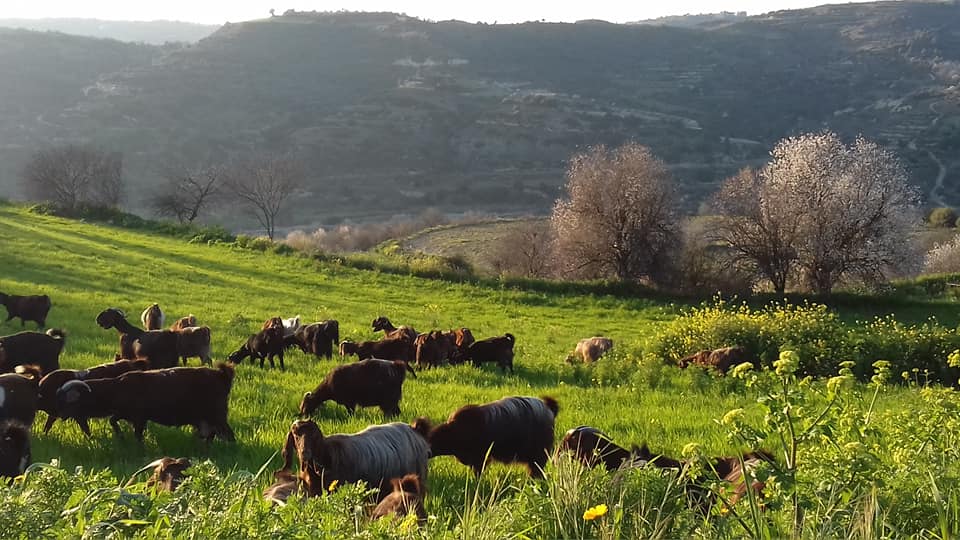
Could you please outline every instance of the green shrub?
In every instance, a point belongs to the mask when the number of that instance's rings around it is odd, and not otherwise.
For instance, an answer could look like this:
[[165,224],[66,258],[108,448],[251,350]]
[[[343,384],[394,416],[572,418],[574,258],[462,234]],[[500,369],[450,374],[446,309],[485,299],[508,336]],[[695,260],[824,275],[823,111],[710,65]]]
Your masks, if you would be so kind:
[[928,216],[928,222],[935,227],[948,228],[955,227],[958,219],[958,216],[954,209],[946,207],[939,207],[933,209]]

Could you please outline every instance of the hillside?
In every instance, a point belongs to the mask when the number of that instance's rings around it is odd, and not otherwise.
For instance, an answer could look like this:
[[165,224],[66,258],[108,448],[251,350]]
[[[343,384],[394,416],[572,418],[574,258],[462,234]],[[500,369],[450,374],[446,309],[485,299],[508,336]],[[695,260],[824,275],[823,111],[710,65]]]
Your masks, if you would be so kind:
[[[9,193],[12,174],[23,157],[20,148],[51,140],[87,139],[124,151],[133,181],[145,184],[161,164],[223,159],[252,150],[296,152],[306,160],[310,186],[284,224],[334,222],[343,217],[366,219],[434,206],[446,211],[545,212],[556,197],[566,159],[575,151],[596,143],[617,144],[632,138],[649,145],[673,166],[691,210],[723,177],[745,165],[762,163],[774,141],[799,131],[831,128],[850,138],[861,132],[898,150],[932,203],[960,203],[960,186],[953,161],[960,144],[960,13],[955,2],[877,2],[778,12],[721,25],[692,28],[601,23],[492,25],[423,21],[388,13],[319,13],[290,11],[279,17],[227,25],[190,48],[151,51],[149,61],[131,61],[100,71],[94,92],[84,91],[90,80],[63,81],[60,91],[71,98],[19,116],[0,128],[0,138],[17,148],[0,150],[0,183]],[[34,69],[15,63],[9,71],[28,88],[36,88]],[[20,104],[23,99],[0,92],[2,103]],[[143,200],[136,189],[127,202],[134,207]]]
[[0,27],[14,28],[46,32],[56,32],[80,36],[111,39],[122,41],[158,45],[170,42],[195,42],[213,33],[219,26],[176,21],[157,20],[151,21],[120,21],[79,18],[58,18],[24,19],[0,18]]
[[[577,425],[598,425],[617,441],[643,441],[672,456],[692,448],[710,455],[729,455],[749,443],[731,437],[730,417],[763,427],[764,385],[778,381],[770,370],[754,386],[734,377],[719,378],[693,368],[683,371],[640,356],[652,337],[677,317],[683,306],[644,299],[537,293],[428,280],[318,263],[306,258],[141,234],[127,230],[32,214],[26,209],[0,204],[1,291],[49,293],[54,303],[47,324],[68,330],[63,367],[80,368],[111,360],[118,344],[116,331],[100,329],[93,320],[104,307],[117,306],[134,315],[151,302],[158,302],[170,317],[191,313],[212,329],[214,357],[221,360],[271,315],[302,315],[305,320],[338,318],[342,339],[374,339],[369,320],[381,313],[422,330],[467,325],[479,338],[509,331],[517,337],[516,373],[502,374],[492,367],[452,366],[423,370],[405,380],[400,419],[406,423],[422,415],[438,423],[464,403],[490,401],[509,395],[551,395],[562,404],[555,428],[556,436]],[[565,521],[587,529],[582,538],[604,537],[580,516],[599,501],[626,506],[624,523],[635,523],[625,537],[650,537],[650,517],[665,537],[742,538],[738,517],[721,512],[707,520],[685,505],[685,488],[677,485],[674,473],[650,469],[584,473],[569,460],[548,464],[548,480],[529,480],[520,467],[492,464],[479,479],[450,456],[430,459],[427,510],[431,517],[420,530],[401,523],[370,524],[362,496],[343,485],[333,493],[283,507],[257,503],[280,462],[279,452],[302,395],[342,360],[318,360],[291,350],[286,371],[239,364],[231,392],[229,419],[238,441],[205,445],[186,429],[149,425],[143,446],[129,434],[114,437],[106,419],[92,419],[92,437],[86,439],[72,422],[58,422],[47,436],[40,432],[41,412],[32,432],[32,466],[25,477],[0,485],[0,522],[13,536],[96,536],[108,530],[117,537],[318,537],[448,538],[561,537]],[[955,446],[960,429],[953,414],[960,402],[950,389],[840,384],[842,396],[819,435],[804,439],[798,454],[803,473],[827,471],[802,478],[805,501],[817,485],[882,495],[885,530],[929,529],[940,506],[916,467],[938,467],[933,485],[951,499],[957,496]],[[129,475],[160,455],[189,456],[197,466],[174,495],[154,492]],[[373,407],[352,413],[328,401],[312,416],[325,435],[354,431],[389,420]],[[577,338],[595,333],[613,337],[616,351],[592,366],[571,366],[562,361]],[[822,381],[791,383],[791,397],[803,405],[788,410],[809,422],[829,398]],[[936,313],[951,336],[958,316],[955,303],[939,302],[901,308],[896,320],[918,322]],[[820,518],[825,507],[809,502],[812,537],[831,537],[826,532],[863,523],[859,513],[841,522],[859,503],[841,506],[840,524]],[[773,491],[778,503],[762,514],[778,537],[791,527],[784,493]],[[843,314],[850,318],[867,317],[870,301]],[[0,324],[0,336],[20,330],[19,323]],[[815,459],[840,445],[836,461]],[[888,483],[877,487],[867,474],[882,476]],[[853,476],[843,475],[852,462],[860,467]],[[564,508],[568,516],[557,516],[551,504]],[[916,453],[894,454],[891,449],[917,449]],[[808,350],[830,345],[820,338]]]

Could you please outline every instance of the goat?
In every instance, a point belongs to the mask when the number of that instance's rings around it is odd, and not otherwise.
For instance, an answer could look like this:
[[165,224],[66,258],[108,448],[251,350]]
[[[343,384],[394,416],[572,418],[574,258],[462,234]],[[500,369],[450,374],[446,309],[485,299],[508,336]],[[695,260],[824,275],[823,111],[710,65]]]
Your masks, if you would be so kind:
[[136,438],[142,443],[145,427],[149,421],[170,426],[193,425],[198,436],[209,442],[215,435],[231,443],[236,438],[227,421],[229,394],[234,376],[233,366],[219,363],[216,368],[200,368],[180,367],[154,371],[132,371],[112,379],[94,379],[69,381],[57,391],[57,414],[64,418],[74,418],[85,423],[87,418],[108,415],[115,432],[119,432],[118,420],[126,420],[133,425]]
[[[79,380],[117,377],[129,371],[143,371],[149,369],[151,365],[145,360],[119,360],[115,362],[103,364],[81,370],[59,369],[48,374],[39,381],[38,396],[38,409],[46,412],[48,416],[42,432],[46,435],[58,418],[56,396],[57,392],[63,385],[72,380]],[[88,436],[90,431],[81,427]]]
[[500,400],[482,405],[465,405],[454,412],[447,421],[431,430],[429,436],[432,457],[447,455],[453,455],[460,462],[472,468],[477,477],[481,474],[489,452],[489,458],[504,463],[520,462],[526,464],[531,477],[541,478],[548,456],[554,442],[554,425],[559,406],[556,400],[550,397],[508,397]]
[[181,330],[187,328],[194,327],[198,326],[196,317],[192,314],[181,318],[174,322],[169,329],[173,331]]
[[15,420],[0,421],[0,476],[13,478],[24,473],[31,460],[30,433],[29,428]]
[[468,347],[463,360],[470,360],[475,366],[479,367],[482,363],[495,362],[504,373],[508,369],[513,372],[513,364],[515,337],[508,333],[500,337],[489,338],[477,341]]
[[141,315],[141,322],[145,330],[159,330],[164,326],[165,316],[157,303],[154,303],[144,310]]
[[403,338],[391,338],[380,341],[366,341],[357,343],[349,341],[345,341],[340,344],[340,356],[346,356],[356,354],[359,360],[364,360],[374,358],[390,360],[397,360],[405,362],[409,362],[413,360],[415,355],[413,348],[414,341]]
[[300,405],[300,415],[305,416],[311,414],[328,399],[344,406],[352,413],[356,407],[378,406],[385,416],[396,416],[400,414],[399,403],[402,397],[402,387],[407,370],[415,377],[417,376],[410,365],[400,361],[391,361],[376,359],[371,359],[335,367],[313,391],[305,393]]
[[267,501],[284,507],[288,498],[299,491],[299,482],[296,476],[288,471],[277,471],[274,476],[276,482],[263,491],[263,498]]
[[422,334],[415,339],[416,353],[416,363],[418,368],[437,366],[441,365],[443,361],[448,360],[453,362],[453,359],[459,352],[455,342],[455,336],[447,333],[443,333],[439,331],[433,331],[427,334]]
[[0,304],[4,305],[8,313],[7,319],[3,322],[8,322],[14,318],[20,318],[22,328],[27,320],[34,322],[38,325],[38,329],[45,327],[45,321],[51,307],[51,301],[48,295],[19,296],[0,293]]
[[65,345],[66,334],[60,329],[50,329],[45,333],[26,331],[0,338],[0,373],[11,372],[18,365],[30,364],[38,366],[43,374],[59,369],[59,357]]
[[97,324],[105,329],[116,329],[120,334],[120,358],[131,360],[141,358],[148,360],[152,369],[163,369],[175,367],[179,364],[180,358],[177,349],[178,336],[175,332],[168,330],[161,330],[145,331],[130,324],[127,320],[124,312],[117,308],[109,308],[99,313],[96,319]]
[[725,375],[730,368],[744,362],[749,362],[757,366],[756,358],[752,357],[744,347],[735,346],[711,350],[703,350],[683,358],[677,362],[680,368],[686,368],[691,365],[714,369],[721,374]]
[[32,426],[38,407],[38,385],[41,375],[40,369],[33,365],[22,365],[17,367],[17,374],[0,374],[0,420],[13,419],[28,427]]
[[147,481],[147,487],[154,487],[156,490],[172,492],[176,490],[182,482],[185,476],[184,471],[193,465],[188,459],[184,458],[175,459],[168,457],[163,457],[146,466],[147,467],[155,466],[153,474]]
[[405,326],[395,327],[386,316],[381,316],[373,320],[372,327],[374,331],[383,331],[385,335],[385,339],[392,338],[405,338],[411,340],[415,340],[418,334],[414,328],[409,326]]
[[335,482],[339,484],[350,484],[361,481],[379,489],[379,498],[385,498],[390,479],[415,474],[425,480],[430,449],[425,438],[430,424],[421,419],[414,425],[399,423],[371,426],[355,434],[335,434],[324,437],[318,426],[311,420],[297,420],[292,424],[282,451],[284,462],[282,468],[275,473],[275,477],[281,477],[289,469],[295,452],[300,464],[299,479],[307,495],[314,496],[325,492]]
[[177,353],[181,358],[183,365],[186,365],[188,357],[199,357],[202,364],[211,364],[211,333],[210,328],[206,326],[200,327],[190,327],[175,331],[177,338]]
[[426,521],[427,515],[423,503],[423,490],[418,476],[414,474],[409,474],[401,478],[394,478],[390,480],[393,490],[377,506],[370,517],[375,520],[390,515],[401,517],[413,512],[421,523]]
[[259,359],[260,368],[263,368],[265,359],[269,359],[271,367],[275,367],[274,358],[278,356],[281,370],[285,370],[284,361],[284,345],[285,341],[282,334],[282,328],[272,326],[249,337],[245,343],[228,357],[228,361],[235,364],[241,363],[244,358]]
[[581,360],[585,363],[591,363],[597,361],[599,358],[613,347],[613,341],[608,338],[596,336],[590,338],[586,338],[579,341],[573,353],[567,357],[567,362],[577,361]]
[[558,453],[565,452],[570,452],[582,463],[588,467],[594,467],[602,463],[608,471],[616,470],[625,464],[629,464],[633,462],[634,453],[619,446],[600,430],[589,426],[579,426],[566,432],[558,448]]
[[285,347],[298,346],[302,352],[312,354],[318,357],[325,357],[329,359],[333,356],[333,345],[339,343],[339,323],[334,319],[302,326],[295,331],[293,335],[284,338]]

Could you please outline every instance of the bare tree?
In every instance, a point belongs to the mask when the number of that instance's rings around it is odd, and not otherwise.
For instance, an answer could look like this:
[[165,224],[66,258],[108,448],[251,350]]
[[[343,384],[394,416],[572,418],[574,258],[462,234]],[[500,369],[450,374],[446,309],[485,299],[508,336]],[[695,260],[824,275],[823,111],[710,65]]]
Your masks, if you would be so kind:
[[647,147],[634,143],[628,143],[614,150],[599,146],[573,158],[567,172],[567,198],[556,201],[551,219],[551,226],[555,239],[555,251],[560,273],[565,276],[580,278],[614,277],[621,280],[634,280],[646,277],[656,282],[662,278],[668,261],[667,252],[679,242],[676,209],[677,204],[673,180],[665,164],[653,155]]
[[253,211],[257,220],[265,230],[270,239],[274,239],[276,220],[287,200],[302,184],[303,174],[299,163],[290,156],[269,156],[242,162],[233,167],[230,176],[229,185],[232,192]]
[[67,145],[42,150],[35,153],[23,171],[21,180],[26,193],[32,199],[52,202],[63,210],[72,211],[83,205],[107,206],[112,207],[119,204],[123,192],[122,159],[120,153],[109,153],[90,146],[76,145]]
[[203,211],[208,209],[215,204],[221,195],[222,187],[226,173],[223,166],[208,166],[203,168],[171,170],[164,174],[166,181],[160,192],[151,198],[150,205],[158,216],[175,218],[181,223],[192,223]]
[[791,212],[780,212],[780,208],[775,203],[779,194],[771,191],[754,169],[742,169],[737,175],[726,180],[714,198],[713,205],[720,217],[711,237],[732,248],[732,257],[735,264],[749,264],[762,277],[768,280],[779,295],[784,293],[797,259],[795,240],[799,229],[799,217]]
[[860,137],[851,145],[845,145],[834,132],[821,132],[781,140],[773,151],[771,161],[753,178],[743,174],[728,181],[719,197],[726,222],[720,236],[746,258],[750,258],[780,293],[793,264],[801,286],[818,293],[828,293],[844,278],[855,278],[868,282],[877,282],[919,260],[909,239],[909,232],[920,224],[919,193],[908,183],[906,173],[892,152]]
[[504,274],[528,277],[545,278],[551,274],[552,266],[552,233],[549,221],[530,220],[511,225],[509,231],[504,235],[496,240],[488,256],[488,261],[496,272]]

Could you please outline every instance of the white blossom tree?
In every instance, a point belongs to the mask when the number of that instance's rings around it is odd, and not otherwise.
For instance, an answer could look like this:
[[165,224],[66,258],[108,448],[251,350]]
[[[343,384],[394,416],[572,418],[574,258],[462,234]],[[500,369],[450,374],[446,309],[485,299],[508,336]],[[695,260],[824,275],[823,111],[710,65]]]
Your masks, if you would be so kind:
[[634,143],[629,143],[613,150],[600,146],[573,158],[567,172],[567,198],[556,201],[551,219],[558,270],[564,277],[585,278],[613,277],[620,280],[650,279],[656,282],[663,278],[669,261],[666,253],[677,246],[680,237],[677,225],[677,203],[673,180],[665,164],[651,153],[650,148]]
[[[848,146],[833,132],[821,132],[784,139],[773,149],[771,161],[757,174],[755,188],[741,190],[740,209],[734,204],[727,204],[723,212],[728,221],[719,236],[741,253],[749,253],[750,245],[729,232],[746,221],[766,224],[778,234],[752,235],[751,240],[761,239],[763,253],[781,253],[781,269],[791,273],[796,267],[796,278],[803,287],[818,293],[829,293],[842,279],[853,278],[877,283],[918,260],[909,235],[920,223],[919,192],[908,183],[907,173],[891,152],[861,137]],[[761,268],[760,258],[754,257],[756,265]],[[750,211],[761,218],[750,218]],[[774,282],[778,291],[782,282]]]

